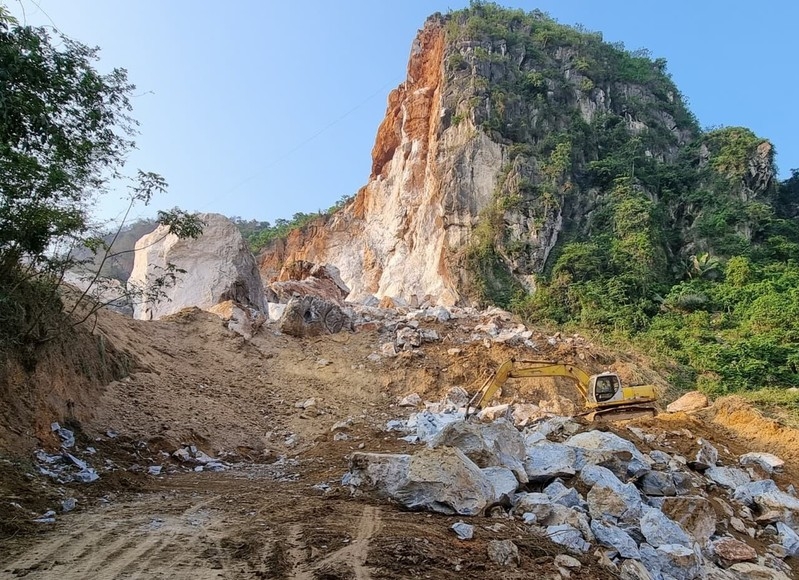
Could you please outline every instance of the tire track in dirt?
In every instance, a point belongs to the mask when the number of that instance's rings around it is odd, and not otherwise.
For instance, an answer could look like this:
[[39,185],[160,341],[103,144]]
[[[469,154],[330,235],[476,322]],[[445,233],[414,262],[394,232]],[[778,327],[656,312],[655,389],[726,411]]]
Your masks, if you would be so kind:
[[[135,578],[189,578],[199,580],[222,577],[227,567],[222,549],[208,534],[216,523],[213,512],[203,509],[219,499],[211,498],[172,515],[158,513],[159,501],[142,502],[116,510],[98,510],[76,515],[83,520],[77,529],[66,537],[50,535],[31,550],[1,567],[2,571],[12,577],[24,577],[32,579],[57,577],[61,580]],[[210,563],[203,558],[210,553]]]
[[302,538],[302,529],[300,525],[293,525],[288,536],[289,553],[294,562],[294,569],[291,580],[314,580],[319,572],[337,567],[344,567],[354,573],[356,580],[371,580],[372,576],[371,571],[366,565],[371,540],[378,534],[382,527],[382,519],[378,508],[371,506],[365,506],[359,522],[356,537],[351,543],[327,555],[317,562],[307,562],[307,550]]

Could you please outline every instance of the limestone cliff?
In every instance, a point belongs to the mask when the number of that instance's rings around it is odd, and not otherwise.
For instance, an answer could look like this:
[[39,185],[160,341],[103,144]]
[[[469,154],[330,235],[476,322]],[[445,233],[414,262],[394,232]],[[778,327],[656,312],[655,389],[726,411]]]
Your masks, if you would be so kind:
[[[725,252],[713,246],[718,237],[701,224],[715,219],[717,206],[692,194],[696,189],[724,190],[723,198],[737,195],[748,204],[768,197],[773,170],[769,142],[744,140],[722,155],[730,140],[704,136],[665,70],[665,62],[603,42],[601,34],[560,25],[538,12],[510,11],[482,2],[462,11],[430,17],[413,42],[406,80],[389,95],[386,115],[376,135],[370,179],[347,207],[275,242],[258,258],[263,279],[274,280],[284,264],[299,260],[336,265],[354,300],[368,295],[453,304],[488,300],[507,304],[513,295],[535,290],[537,278],[550,267],[563,244],[607,234],[623,237],[643,227],[648,236],[645,254],[630,252],[626,260],[643,260],[654,270],[665,272],[669,263],[701,250]],[[740,239],[753,239],[753,221],[744,215],[734,227]],[[636,219],[625,225],[632,205],[639,208]],[[676,227],[681,235],[663,235]]]
[[[413,44],[406,81],[390,94],[386,117],[379,128],[373,152],[372,174],[366,186],[359,191],[352,203],[326,221],[319,221],[274,244],[260,258],[262,276],[267,280],[275,278],[284,263],[298,260],[335,265],[351,291],[351,299],[367,295],[422,299],[427,295],[435,296],[441,303],[454,304],[460,299],[456,273],[451,262],[452,253],[464,245],[479,210],[491,197],[496,171],[502,160],[499,146],[484,135],[474,135],[466,126],[445,133],[442,125],[444,78],[443,63],[446,41],[442,18],[434,18],[428,22]],[[454,155],[443,155],[446,150],[453,150]]]

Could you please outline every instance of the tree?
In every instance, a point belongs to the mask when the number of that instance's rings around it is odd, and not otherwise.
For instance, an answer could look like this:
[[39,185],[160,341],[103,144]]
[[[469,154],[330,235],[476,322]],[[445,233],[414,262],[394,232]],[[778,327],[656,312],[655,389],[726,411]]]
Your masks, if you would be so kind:
[[[0,328],[0,343],[47,340],[59,323],[52,316],[63,311],[59,290],[65,271],[77,263],[71,249],[82,245],[103,256],[101,263],[112,253],[111,246],[90,235],[90,208],[98,196],[127,182],[131,207],[137,203],[147,204],[154,194],[167,188],[164,179],[155,173],[139,171],[131,177],[123,172],[127,154],[134,148],[137,123],[130,115],[133,86],[122,68],[103,75],[94,68],[99,49],[91,48],[57,33],[51,35],[46,29],[20,25],[0,6]],[[202,229],[195,215],[160,211],[159,220],[180,236],[196,237]],[[77,302],[87,297],[86,291]]]

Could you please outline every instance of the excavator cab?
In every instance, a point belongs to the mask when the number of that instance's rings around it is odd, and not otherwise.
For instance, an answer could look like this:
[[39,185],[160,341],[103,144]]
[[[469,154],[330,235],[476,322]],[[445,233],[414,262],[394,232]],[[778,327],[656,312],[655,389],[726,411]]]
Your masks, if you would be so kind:
[[611,372],[592,376],[589,385],[589,398],[597,403],[601,403],[614,400],[622,397],[621,384],[619,377]]

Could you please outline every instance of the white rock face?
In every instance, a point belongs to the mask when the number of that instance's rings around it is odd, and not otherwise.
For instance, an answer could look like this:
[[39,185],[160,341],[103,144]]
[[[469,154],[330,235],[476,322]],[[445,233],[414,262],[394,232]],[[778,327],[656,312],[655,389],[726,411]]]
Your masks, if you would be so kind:
[[498,175],[507,159],[505,148],[474,128],[469,120],[446,128],[442,125],[444,90],[441,60],[431,56],[444,48],[444,30],[436,25],[422,30],[416,41],[419,48],[411,53],[407,81],[390,94],[386,117],[379,130],[373,152],[373,167],[369,182],[357,195],[355,201],[325,223],[288,239],[272,256],[261,256],[261,271],[266,281],[276,274],[277,264],[299,259],[335,265],[351,292],[347,299],[354,303],[369,297],[396,297],[411,302],[424,302],[428,296],[436,304],[450,306],[460,302],[458,273],[451,256],[468,243],[481,210],[492,201]]
[[[486,506],[501,500],[489,476],[497,476],[495,472],[484,473],[458,449],[452,448],[424,449],[411,456],[407,455],[366,453],[354,453],[350,460],[350,471],[345,476],[344,483],[353,486],[372,487],[409,509],[426,509],[444,514],[475,515],[480,513]],[[506,476],[501,478],[502,488],[499,492],[502,496],[512,493],[505,486],[506,482],[512,479],[515,488],[515,479],[508,469]]]
[[230,300],[265,313],[267,309],[262,283],[253,257],[236,226],[224,216],[217,214],[203,214],[199,217],[206,223],[203,233],[198,239],[180,239],[172,234],[168,234],[166,226],[160,226],[153,232],[142,237],[135,245],[136,251],[133,270],[130,279],[131,283],[146,285],[163,273],[163,269],[170,263],[185,271],[174,286],[166,291],[169,299],[154,305],[135,305],[134,318],[148,320],[157,319],[191,306],[208,309],[222,302]]

